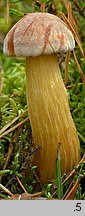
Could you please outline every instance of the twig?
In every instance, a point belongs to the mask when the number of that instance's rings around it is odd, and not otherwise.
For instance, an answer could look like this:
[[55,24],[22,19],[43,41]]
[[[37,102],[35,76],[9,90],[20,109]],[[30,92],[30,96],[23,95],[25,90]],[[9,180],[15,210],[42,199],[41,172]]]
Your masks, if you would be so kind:
[[[75,173],[75,169],[72,170],[72,171],[66,178],[63,182],[62,184],[65,184],[68,180],[69,178],[73,177]],[[85,162],[85,153],[82,158],[76,167],[77,169],[80,165],[80,163],[81,165],[84,160]]]
[[[20,169],[20,170],[24,169],[25,165],[26,165],[30,158],[30,156],[31,156],[42,146],[40,146],[36,147],[31,153],[28,153],[28,154],[25,161],[22,165]],[[30,166],[30,168],[31,168],[31,167]]]
[[[77,8],[79,13],[80,13],[82,17],[82,14],[85,19],[85,14],[82,8],[79,4],[78,1],[74,0],[73,1]],[[85,10],[85,7],[84,8]]]
[[41,4],[41,11],[42,13],[45,12],[45,3],[43,1]]
[[67,189],[62,199],[63,201],[67,195],[73,184],[73,180],[72,180]]
[[77,31],[75,20],[75,17],[73,17],[72,10],[71,2],[69,2],[67,6],[68,19],[71,24],[75,30],[77,35],[78,36],[80,41],[81,41]]
[[[37,199],[39,195],[42,195],[42,192],[39,192],[34,194],[23,193],[23,194],[15,194],[15,195],[11,196],[11,198],[10,199],[12,199],[12,200],[30,200],[34,198],[34,199]],[[40,199],[46,199],[46,198],[39,197]],[[37,197],[37,198],[36,198]]]
[[43,192],[36,192],[38,193],[31,194],[31,198],[36,197],[43,194],[41,193]]
[[10,191],[5,187],[1,184],[0,183],[0,188],[10,195],[11,196],[14,194],[10,192],[12,191]]
[[62,0],[65,7],[67,9],[68,2],[66,1],[68,0]]
[[33,155],[41,146],[40,144],[39,146],[34,149],[30,154],[29,152],[29,156]]
[[85,57],[84,52],[82,47],[81,40],[78,34],[76,27],[75,21],[73,16],[72,11],[71,3],[69,1],[67,9],[68,16],[68,19],[70,22],[72,26],[75,30],[75,38],[81,52],[84,59],[85,61]]
[[[74,168],[71,172],[65,179],[62,183],[63,186],[69,179],[75,175],[75,170]],[[78,168],[83,162],[84,160],[85,162],[85,153],[82,158],[78,164],[75,168]],[[57,190],[52,194],[52,198],[57,192]],[[57,185],[56,188],[57,189]]]
[[[36,170],[33,170],[33,174],[38,184],[39,183],[41,186],[40,181],[35,171]],[[30,170],[32,168],[30,164],[31,163],[28,163]]]
[[22,121],[8,130],[1,134],[0,137],[1,138],[14,130],[18,127],[25,123],[28,119],[29,121],[29,117],[26,118]]
[[25,193],[28,193],[22,184],[19,178],[16,176],[16,178],[21,187]]
[[76,35],[75,31],[69,21],[66,17],[63,12],[60,12],[60,14],[64,21],[67,25],[67,26],[73,34],[75,37]]
[[79,48],[84,59],[85,61],[85,58],[84,51],[83,51],[81,43],[79,38],[76,32],[71,24],[64,14],[61,12],[60,13],[60,14],[64,21],[67,25],[67,26],[73,34],[79,47]]
[[23,124],[22,126],[21,124],[16,132],[16,134],[14,138],[13,137],[13,142],[14,144],[17,140],[19,136],[19,134],[22,129]]
[[8,187],[15,178],[15,175],[13,175],[6,184],[5,187]]
[[[6,156],[5,164],[4,165],[3,170],[5,170],[8,162],[10,158],[11,154],[13,150],[13,145],[11,144],[9,144],[8,152]],[[0,175],[0,182],[2,179],[3,175],[4,174]]]
[[14,123],[20,118],[28,112],[28,109],[25,110],[25,111],[14,119],[3,127],[0,131],[0,135],[1,134],[9,127]]
[[76,56],[75,50],[73,50],[73,53],[76,64],[77,65],[80,76],[82,77],[83,83],[85,83],[85,77],[83,73],[79,63]]
[[65,200],[67,200],[71,199],[72,200],[73,199],[75,195],[80,181],[82,176],[80,175],[78,179],[75,183],[74,185],[68,194],[65,198]]
[[68,69],[70,56],[70,52],[68,51],[66,55],[66,64],[65,77],[65,84],[67,84],[68,80]]

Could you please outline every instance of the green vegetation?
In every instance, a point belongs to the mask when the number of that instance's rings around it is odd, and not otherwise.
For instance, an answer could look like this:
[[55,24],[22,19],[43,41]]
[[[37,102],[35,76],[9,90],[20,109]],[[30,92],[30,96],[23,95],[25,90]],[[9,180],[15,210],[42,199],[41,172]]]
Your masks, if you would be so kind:
[[[59,189],[57,192],[57,181],[52,179],[52,181],[47,185],[40,185],[39,181],[36,175],[36,167],[31,167],[31,158],[33,154],[32,149],[32,144],[33,146],[31,127],[29,119],[29,113],[24,111],[27,109],[26,94],[26,87],[25,64],[25,58],[13,58],[4,56],[2,48],[3,46],[3,40],[6,34],[13,25],[22,17],[27,13],[37,11],[41,11],[41,3],[44,2],[45,4],[45,12],[49,12],[61,17],[60,12],[61,11],[67,16],[67,11],[65,5],[68,1],[59,0],[53,1],[49,0],[41,1],[36,1],[26,0],[28,1],[14,0],[8,1],[8,11],[7,8],[7,1],[5,0],[0,2],[0,66],[0,128],[1,132],[0,137],[0,179],[2,184],[7,188],[14,194],[22,194],[23,190],[18,181],[16,177],[18,177],[22,183],[28,193],[32,194],[36,192],[42,190],[42,197],[53,198],[57,198],[61,197],[61,193],[58,197]],[[77,130],[79,136],[81,148],[81,158],[83,157],[85,150],[85,84],[83,81],[72,53],[71,54],[68,67],[68,81],[66,84],[67,92],[68,90],[70,108]],[[75,199],[85,199],[85,157],[83,161],[78,168],[75,168],[75,174],[65,182],[65,184],[62,183],[63,191],[63,197],[67,190],[70,191],[73,187],[73,192],[75,192],[73,196],[69,195],[70,198]],[[75,16],[76,29],[81,39],[82,46],[84,51],[85,45],[85,25],[85,2],[81,0],[77,2],[75,0],[71,1],[74,18]],[[76,47],[75,49],[78,61],[80,65],[83,74],[85,75],[85,64],[84,59],[80,51],[78,44],[76,42]],[[65,80],[65,57],[59,56],[60,65],[63,79]],[[1,191],[0,197],[4,199],[8,197],[7,194]],[[61,176],[59,180],[63,182],[67,176],[63,176],[61,180]],[[78,187],[74,184],[78,181]]]

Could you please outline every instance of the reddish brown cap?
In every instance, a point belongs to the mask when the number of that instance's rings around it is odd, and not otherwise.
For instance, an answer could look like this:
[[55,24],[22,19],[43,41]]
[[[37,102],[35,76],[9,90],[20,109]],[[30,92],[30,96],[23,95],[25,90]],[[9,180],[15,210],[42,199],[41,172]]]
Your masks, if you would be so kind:
[[12,55],[19,56],[38,56],[42,54],[46,54],[49,55],[53,53],[61,52],[65,52],[71,50],[73,50],[75,46],[75,42],[73,36],[71,32],[66,26],[66,25],[61,19],[56,16],[52,14],[46,13],[40,13],[36,12],[38,13],[30,13],[25,16],[16,23],[11,29],[8,33],[6,37],[5,37],[3,50],[4,54],[8,55],[8,56]]

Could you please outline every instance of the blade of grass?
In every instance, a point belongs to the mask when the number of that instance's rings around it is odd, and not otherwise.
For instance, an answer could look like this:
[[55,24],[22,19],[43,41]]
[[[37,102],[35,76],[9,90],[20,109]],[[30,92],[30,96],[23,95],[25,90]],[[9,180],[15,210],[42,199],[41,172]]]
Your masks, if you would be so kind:
[[61,199],[63,195],[62,181],[61,178],[61,171],[60,158],[60,147],[61,143],[59,143],[58,146],[57,158],[56,165],[56,169],[57,183],[57,189],[58,199]]
[[78,132],[78,135],[85,144],[85,136],[84,136]]
[[4,72],[1,66],[0,67],[0,94],[1,96],[4,84]]
[[0,170],[0,175],[3,175],[10,172],[10,170],[8,169],[4,170]]

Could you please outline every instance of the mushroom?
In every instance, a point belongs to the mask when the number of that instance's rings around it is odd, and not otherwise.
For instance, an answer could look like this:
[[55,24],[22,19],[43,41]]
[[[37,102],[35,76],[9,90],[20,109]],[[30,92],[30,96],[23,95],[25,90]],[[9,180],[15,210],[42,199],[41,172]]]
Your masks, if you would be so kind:
[[55,178],[56,176],[56,167],[57,151],[58,143],[61,143],[61,168],[62,174],[70,172],[79,161],[80,157],[80,145],[79,140],[76,129],[70,111],[67,92],[61,75],[57,58],[57,52],[64,53],[73,50],[75,46],[75,42],[73,36],[71,32],[67,27],[65,23],[59,18],[53,14],[36,12],[37,13],[30,13],[25,16],[16,23],[11,29],[8,33],[4,41],[4,45],[3,50],[4,54],[9,56],[26,57],[26,89],[28,108],[31,125],[34,144],[34,148],[41,146],[35,153],[33,157],[32,164],[37,166],[37,172],[39,176],[41,183],[45,183]]

